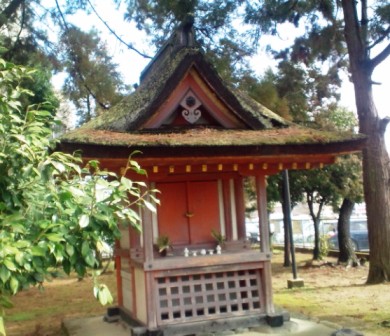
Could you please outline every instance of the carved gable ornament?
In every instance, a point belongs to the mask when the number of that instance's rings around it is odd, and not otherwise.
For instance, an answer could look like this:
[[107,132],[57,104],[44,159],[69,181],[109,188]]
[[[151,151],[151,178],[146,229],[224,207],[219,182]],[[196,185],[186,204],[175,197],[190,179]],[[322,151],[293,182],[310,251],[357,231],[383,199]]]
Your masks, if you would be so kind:
[[183,98],[180,103],[180,106],[184,108],[184,110],[182,110],[182,115],[185,120],[191,124],[197,123],[196,122],[201,116],[202,115],[201,110],[197,109],[201,106],[201,103],[194,93],[190,89],[185,96]]
[[142,126],[143,129],[176,129],[201,126],[223,128],[241,128],[245,127],[241,120],[236,116],[220,97],[218,91],[211,87],[196,70],[192,67],[187,73],[182,80],[179,81],[175,87],[171,87],[170,91],[164,102],[146,122]]

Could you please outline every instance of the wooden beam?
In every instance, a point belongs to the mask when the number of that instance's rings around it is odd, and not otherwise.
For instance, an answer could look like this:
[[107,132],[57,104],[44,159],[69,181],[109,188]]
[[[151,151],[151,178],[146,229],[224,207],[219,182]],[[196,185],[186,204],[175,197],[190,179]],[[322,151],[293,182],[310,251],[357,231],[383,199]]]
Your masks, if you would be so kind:
[[[238,156],[232,155],[227,155],[221,156],[215,155],[207,156],[204,155],[196,157],[192,156],[172,157],[146,157],[141,154],[132,158],[144,167],[150,167],[157,166],[157,167],[173,165],[193,165],[208,164],[223,165],[224,170],[226,170],[225,165],[240,164],[247,165],[251,163],[255,165],[260,165],[260,169],[264,170],[268,168],[266,164],[276,164],[280,163],[287,164],[300,164],[308,162],[315,163],[331,164],[335,162],[336,154],[309,154],[305,155],[301,154],[290,155],[286,154],[257,156],[255,155],[242,155]],[[102,166],[122,167],[126,166],[128,155],[127,152],[123,158],[90,156],[85,156],[84,159],[85,164],[89,160],[95,159],[101,162]]]
[[258,250],[246,249],[236,252],[222,251],[222,255],[216,255],[216,254],[199,257],[191,257],[185,258],[180,256],[156,258],[152,264],[144,264],[143,267],[146,272],[150,272],[159,271],[161,276],[178,275],[185,275],[218,272],[224,272],[228,266],[231,270],[248,269],[255,269],[262,268],[263,262],[270,262],[270,255],[268,254],[260,253]]

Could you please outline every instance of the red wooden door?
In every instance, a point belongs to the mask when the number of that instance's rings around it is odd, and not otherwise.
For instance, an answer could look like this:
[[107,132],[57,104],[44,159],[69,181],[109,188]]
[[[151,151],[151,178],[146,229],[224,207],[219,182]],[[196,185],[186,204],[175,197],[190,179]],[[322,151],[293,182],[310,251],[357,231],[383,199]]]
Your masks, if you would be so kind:
[[219,206],[219,198],[217,181],[199,181],[195,182],[183,182],[159,183],[155,186],[161,191],[160,198],[161,204],[158,209],[158,217],[159,235],[165,234],[169,236],[174,244],[192,244],[212,242],[211,231],[213,229],[219,230],[220,225]]
[[219,231],[220,227],[218,187],[217,181],[202,181],[200,182],[193,182],[188,185],[189,208],[193,216],[189,218],[190,238],[191,244],[213,242],[211,234],[212,229]]
[[158,209],[158,219],[159,235],[168,235],[173,243],[178,244],[188,244],[189,240],[188,221],[185,215],[187,211],[187,207],[186,182],[181,182],[177,183],[157,183],[156,188],[162,192],[159,194],[160,204],[161,204]]

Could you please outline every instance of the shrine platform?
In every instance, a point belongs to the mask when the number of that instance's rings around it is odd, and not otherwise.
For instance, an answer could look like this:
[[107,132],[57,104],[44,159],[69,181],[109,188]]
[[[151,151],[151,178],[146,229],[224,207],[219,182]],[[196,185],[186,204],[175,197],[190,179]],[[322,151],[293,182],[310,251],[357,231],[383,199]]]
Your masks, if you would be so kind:
[[[304,319],[291,318],[291,320],[284,323],[282,327],[271,328],[269,325],[262,325],[255,327],[224,331],[213,334],[214,333],[206,334],[208,336],[231,335],[252,336],[275,335],[308,336],[316,335],[321,336],[346,335],[348,330],[348,335],[361,335],[360,333],[347,329],[343,329],[338,325],[324,321],[317,322]],[[63,328],[66,335],[71,336],[128,336],[132,335],[131,327],[123,322],[106,323],[101,315],[96,317],[74,319],[66,319],[63,323]],[[196,336],[205,336],[205,334],[200,334]]]

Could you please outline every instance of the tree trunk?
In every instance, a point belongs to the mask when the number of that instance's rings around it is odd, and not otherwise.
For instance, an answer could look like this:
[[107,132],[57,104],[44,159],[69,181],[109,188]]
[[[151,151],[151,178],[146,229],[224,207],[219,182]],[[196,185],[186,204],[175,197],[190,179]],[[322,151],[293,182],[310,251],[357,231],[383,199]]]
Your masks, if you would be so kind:
[[389,49],[385,48],[379,58],[369,59],[368,44],[363,35],[365,27],[360,25],[356,7],[356,2],[348,0],[343,0],[342,3],[345,22],[345,35],[348,48],[350,66],[355,92],[355,97],[359,122],[360,132],[368,136],[367,146],[363,152],[363,179],[365,200],[366,204],[370,253],[369,273],[367,283],[372,284],[390,280],[390,185],[389,156],[385,148],[384,135],[388,119],[380,120],[373,100],[371,75],[376,65],[388,55]]
[[353,247],[352,242],[350,235],[350,219],[355,203],[348,198],[344,198],[340,211],[337,225],[338,231],[339,252],[338,263],[346,263],[350,265],[358,266],[360,264]]
[[320,242],[319,225],[320,219],[315,217],[311,217],[313,218],[314,230],[314,243],[313,256],[313,260],[321,260],[320,249]]
[[313,256],[313,260],[321,260],[320,249],[320,234],[319,229],[320,217],[323,205],[323,203],[319,203],[319,207],[316,215],[314,212],[314,195],[312,194],[307,193],[306,196],[310,214],[312,218],[314,227],[314,241]]
[[[389,158],[385,147],[384,136],[378,129],[378,125],[377,118],[370,116],[367,112],[367,117],[362,120],[360,124],[360,132],[368,135],[368,146],[363,152],[363,173],[364,193],[366,205],[369,242],[370,248],[370,261],[369,273],[367,282],[372,284],[390,280],[390,192],[389,183],[390,179],[389,168]],[[356,89],[359,85],[355,85],[356,94],[364,96],[372,103],[372,96],[368,92],[361,89]],[[372,104],[371,108],[376,111],[375,106]]]

